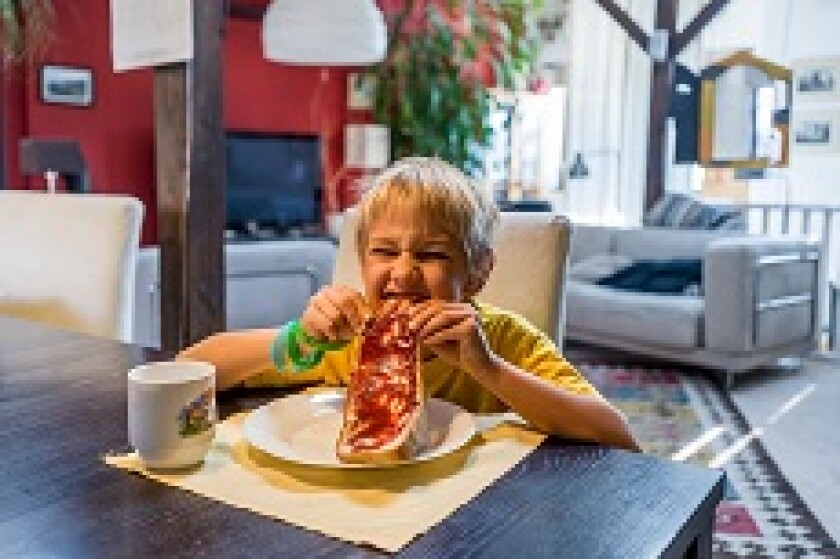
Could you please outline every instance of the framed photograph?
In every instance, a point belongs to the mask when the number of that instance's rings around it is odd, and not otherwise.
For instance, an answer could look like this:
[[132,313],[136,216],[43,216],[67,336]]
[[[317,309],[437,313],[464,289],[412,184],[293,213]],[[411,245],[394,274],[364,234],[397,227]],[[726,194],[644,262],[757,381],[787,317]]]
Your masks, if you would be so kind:
[[350,73],[348,76],[348,88],[347,103],[348,109],[355,110],[369,110],[373,108],[375,87],[376,83],[374,76],[362,73]]
[[794,111],[794,116],[791,137],[793,148],[799,152],[812,154],[827,153],[833,154],[840,152],[840,110],[812,110],[810,111]]
[[793,88],[795,100],[799,102],[822,101],[840,101],[840,58],[823,58],[821,59],[801,60],[794,64]]
[[88,68],[49,65],[41,66],[40,77],[40,97],[42,102],[52,104],[58,104],[79,107],[90,107],[93,103],[94,94],[93,87],[93,70]]

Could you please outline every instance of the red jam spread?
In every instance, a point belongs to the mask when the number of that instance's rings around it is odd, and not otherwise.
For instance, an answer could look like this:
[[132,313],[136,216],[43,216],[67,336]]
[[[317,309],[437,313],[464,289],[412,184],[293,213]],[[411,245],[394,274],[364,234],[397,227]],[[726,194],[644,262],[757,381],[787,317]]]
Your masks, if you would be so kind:
[[417,344],[408,327],[408,319],[403,313],[377,319],[367,328],[360,347],[359,362],[350,384],[348,396],[351,400],[355,419],[349,442],[358,449],[381,447],[396,438],[416,408],[417,376],[416,372]]

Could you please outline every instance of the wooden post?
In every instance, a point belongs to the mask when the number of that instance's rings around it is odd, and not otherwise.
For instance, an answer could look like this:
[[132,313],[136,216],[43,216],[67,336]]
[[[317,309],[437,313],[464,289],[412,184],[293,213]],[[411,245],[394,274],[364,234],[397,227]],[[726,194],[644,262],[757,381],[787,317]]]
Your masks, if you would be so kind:
[[[649,119],[649,133],[644,207],[646,211],[651,208],[664,192],[664,175],[667,152],[667,121],[674,78],[675,59],[680,53],[700,32],[715,17],[727,6],[730,0],[710,0],[698,13],[682,32],[676,33],[676,22],[679,0],[658,0],[655,21],[655,29],[668,31],[668,47],[666,59],[659,61],[653,61],[653,71],[651,81],[651,93]],[[623,9],[618,6],[614,0],[593,0],[600,6],[622,27],[631,39],[645,51],[649,51],[650,39]]]
[[224,184],[225,168],[223,138],[222,28],[224,23],[224,0],[202,0],[193,2],[194,40],[194,57],[192,61],[156,68],[154,75],[158,224],[161,251],[160,266],[161,300],[161,346],[167,350],[177,350],[224,328],[224,225],[225,213]]
[[669,47],[665,59],[660,61],[654,60],[651,81],[651,93],[649,117],[649,134],[644,209],[649,210],[662,195],[664,191],[664,181],[667,151],[667,121],[674,75],[674,57],[671,52],[676,34],[677,0],[657,0],[657,10],[655,20],[655,30],[663,30],[667,32]]

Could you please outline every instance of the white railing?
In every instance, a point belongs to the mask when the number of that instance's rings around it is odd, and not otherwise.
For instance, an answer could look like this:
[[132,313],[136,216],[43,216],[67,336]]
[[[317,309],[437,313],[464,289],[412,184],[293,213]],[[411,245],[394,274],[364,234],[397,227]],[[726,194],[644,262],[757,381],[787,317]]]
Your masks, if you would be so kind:
[[777,235],[804,235],[818,240],[822,245],[823,263],[820,272],[819,285],[820,293],[824,302],[822,312],[824,326],[828,326],[829,281],[840,285],[840,206],[811,205],[803,204],[740,204],[736,206],[745,214],[750,233]]

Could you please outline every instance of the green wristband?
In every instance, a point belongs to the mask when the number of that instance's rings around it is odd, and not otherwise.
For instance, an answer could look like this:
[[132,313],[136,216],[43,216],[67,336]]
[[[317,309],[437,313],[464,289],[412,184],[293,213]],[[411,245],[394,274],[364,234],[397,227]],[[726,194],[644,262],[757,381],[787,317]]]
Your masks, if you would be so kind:
[[299,335],[307,345],[323,351],[331,351],[340,349],[347,345],[348,341],[320,341],[307,334],[303,328],[299,326]]
[[306,355],[302,355],[298,339],[302,334],[302,330],[298,321],[293,321],[288,324],[284,332],[285,344],[289,359],[292,363],[294,372],[301,372],[312,368],[320,362],[324,355],[324,350],[317,347]]
[[288,354],[288,347],[286,342],[287,336],[287,331],[290,327],[290,323],[286,323],[278,329],[270,348],[270,355],[272,363],[274,364],[278,371],[283,371],[286,367],[286,362]]

